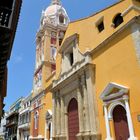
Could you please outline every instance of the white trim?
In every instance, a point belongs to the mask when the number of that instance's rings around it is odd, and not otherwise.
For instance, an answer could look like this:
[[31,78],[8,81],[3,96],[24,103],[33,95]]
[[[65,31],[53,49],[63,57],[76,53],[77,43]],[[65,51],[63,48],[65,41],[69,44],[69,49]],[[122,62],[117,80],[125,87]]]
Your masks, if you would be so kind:
[[129,140],[136,140],[137,139],[134,135],[134,130],[131,116],[130,109],[129,105],[128,100],[125,100],[126,112],[128,124],[129,131],[130,135]]
[[31,110],[29,109],[32,107],[28,107],[24,109],[20,112],[19,111],[19,115],[21,115]]
[[119,98],[105,102],[106,104],[110,104],[116,102],[123,100],[123,97],[121,97]]
[[129,13],[132,9],[140,11],[140,7],[139,7],[135,5],[131,5],[123,12],[122,12],[121,16],[123,17]]
[[34,108],[33,107],[29,110],[32,112],[38,108],[42,107],[45,103],[41,103],[40,105]]
[[128,138],[128,140],[138,140],[138,138],[136,137],[132,137]]
[[49,108],[46,113],[46,119],[47,121],[51,119],[52,117],[52,112]]
[[37,129],[37,126],[39,122],[38,121],[39,112],[37,110],[34,115],[34,121],[35,125],[34,123],[34,129]]
[[104,105],[104,109],[105,119],[106,133],[106,140],[112,140],[111,135],[110,127],[109,123],[108,114],[107,107],[108,106]]
[[[112,114],[114,109],[117,105],[121,105],[126,111],[126,115],[128,124],[129,132],[130,136],[128,140],[137,140],[137,139],[134,134],[134,130],[131,116],[130,109],[128,101],[128,97],[127,92],[128,94],[128,88],[118,84],[114,83],[109,83],[102,93],[100,97],[103,101],[105,103],[104,110],[105,117],[106,131],[107,136],[106,140],[108,140],[112,139],[111,136],[110,126],[109,123],[109,118],[110,120],[114,117],[113,116]],[[112,93],[113,88],[118,88],[119,92],[115,93],[116,94]],[[117,94],[120,96],[113,96]],[[110,101],[107,100],[109,99]],[[111,92],[111,96],[110,94]],[[120,97],[121,95],[121,99]],[[122,101],[124,102],[121,102]],[[110,106],[107,106],[108,105]]]
[[108,99],[110,97],[112,97],[109,99],[114,98],[115,95],[115,98],[118,94],[114,94],[114,96],[111,95],[111,96],[109,96],[110,92],[114,89],[112,88],[116,88],[120,91],[117,93],[119,93],[119,97],[121,93],[122,95],[126,93],[128,93],[128,87],[121,85],[118,84],[113,82],[110,82],[103,91],[100,96],[101,99],[103,100],[107,98]]
[[[140,44],[140,38],[139,40],[140,34],[140,23],[136,23],[132,25],[131,28],[131,30],[132,34],[131,32],[134,44],[134,48],[136,53],[136,57],[138,58],[136,58],[140,66],[140,46],[139,48]],[[139,21],[140,21],[140,20],[139,19]]]
[[29,136],[29,138],[30,140],[37,139],[41,139],[45,138],[41,135],[36,136],[38,137]]
[[52,140],[52,136],[53,132],[52,127],[52,122],[50,122],[51,127],[50,134],[50,140]]
[[108,119],[111,120],[112,120],[113,116],[112,113],[113,115],[113,111],[116,106],[121,105],[126,111],[126,108],[124,104],[122,102],[118,101],[113,103],[108,107]]
[[45,122],[45,140],[47,140],[47,122]]
[[99,23],[100,24],[104,19],[104,16],[99,17],[95,22],[95,24],[97,27]]

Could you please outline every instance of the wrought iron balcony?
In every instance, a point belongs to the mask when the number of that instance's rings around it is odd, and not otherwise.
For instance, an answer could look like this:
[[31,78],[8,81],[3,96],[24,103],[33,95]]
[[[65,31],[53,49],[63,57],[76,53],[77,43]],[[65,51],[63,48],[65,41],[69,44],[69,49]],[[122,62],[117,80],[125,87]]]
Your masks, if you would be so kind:
[[0,25],[1,27],[5,27],[10,28],[11,20],[12,10],[6,7],[4,7],[0,6]]
[[18,125],[18,121],[12,120],[14,121],[10,121],[6,123],[6,127],[9,127],[14,125]]

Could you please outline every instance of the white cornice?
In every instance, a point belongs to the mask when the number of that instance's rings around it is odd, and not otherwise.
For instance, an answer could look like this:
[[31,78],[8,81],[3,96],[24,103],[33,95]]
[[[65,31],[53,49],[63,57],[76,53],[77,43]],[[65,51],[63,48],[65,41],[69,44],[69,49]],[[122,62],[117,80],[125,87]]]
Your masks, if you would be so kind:
[[100,25],[100,21],[101,23],[104,19],[104,16],[99,17],[95,22],[95,24],[97,27],[99,23]]
[[21,111],[19,111],[19,115],[20,115],[26,112],[30,111],[31,107],[27,107],[27,108]]
[[58,30],[57,31],[59,30],[66,31],[67,27],[68,26],[62,25],[57,25],[55,26],[49,23],[47,23],[45,24],[39,28],[38,32],[37,30],[36,38],[36,42],[37,44],[41,41],[38,40],[41,39],[44,34],[45,36],[45,31],[48,30],[56,30],[54,31]]
[[32,107],[30,110],[30,112],[32,112],[37,109],[43,106],[44,106],[45,103],[43,103],[34,108]]
[[58,51],[59,53],[63,53],[61,52],[66,49],[68,45],[79,37],[79,35],[78,34],[74,34],[74,35],[69,36],[71,37],[66,38],[61,47]]
[[126,10],[122,12],[121,16],[123,16],[123,17],[128,14],[131,10],[136,10],[140,11],[140,7],[139,7],[135,5],[130,5]]
[[29,136],[29,139],[34,139],[32,140],[40,139],[40,140],[45,138],[41,135],[36,136],[38,137]]
[[[108,100],[109,100],[125,95],[123,94],[127,94],[129,90],[128,87],[126,87],[122,85],[116,84],[118,83],[110,82],[106,87],[102,93],[101,93],[100,97],[103,101]],[[112,90],[115,89],[113,88],[118,89],[118,91],[114,93],[112,93]]]

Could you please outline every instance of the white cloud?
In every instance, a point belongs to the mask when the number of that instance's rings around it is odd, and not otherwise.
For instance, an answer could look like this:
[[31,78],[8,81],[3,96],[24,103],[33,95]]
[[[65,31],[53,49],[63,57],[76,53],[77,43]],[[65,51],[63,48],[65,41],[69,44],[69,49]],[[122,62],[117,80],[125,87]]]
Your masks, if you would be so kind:
[[19,55],[14,58],[14,63],[21,63],[23,60],[22,54]]

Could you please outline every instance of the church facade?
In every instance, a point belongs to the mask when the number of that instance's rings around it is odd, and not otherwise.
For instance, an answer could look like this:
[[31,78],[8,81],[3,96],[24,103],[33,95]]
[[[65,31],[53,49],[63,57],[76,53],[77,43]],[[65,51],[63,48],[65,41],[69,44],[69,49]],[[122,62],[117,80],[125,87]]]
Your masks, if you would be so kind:
[[140,138],[140,108],[139,95],[140,63],[140,2],[137,0],[122,0],[86,18],[69,23],[69,19],[65,10],[62,6],[60,0],[52,0],[51,5],[46,10],[42,12],[41,23],[36,39],[37,44],[36,51],[36,65],[34,77],[34,82],[31,116],[30,139],[59,140],[116,140],[136,140]]
[[140,72],[140,61],[139,57],[140,53],[139,49],[140,45],[140,2],[135,0],[121,0],[113,5],[89,17],[79,20],[70,23],[67,30],[62,44],[58,52],[56,63],[56,73],[55,78],[53,81],[52,89],[53,99],[53,139],[56,140],[110,140],[116,139],[117,140],[135,140],[140,138],[140,131],[139,133],[140,125],[140,101],[139,103],[140,96],[139,92],[140,90],[139,86]]

